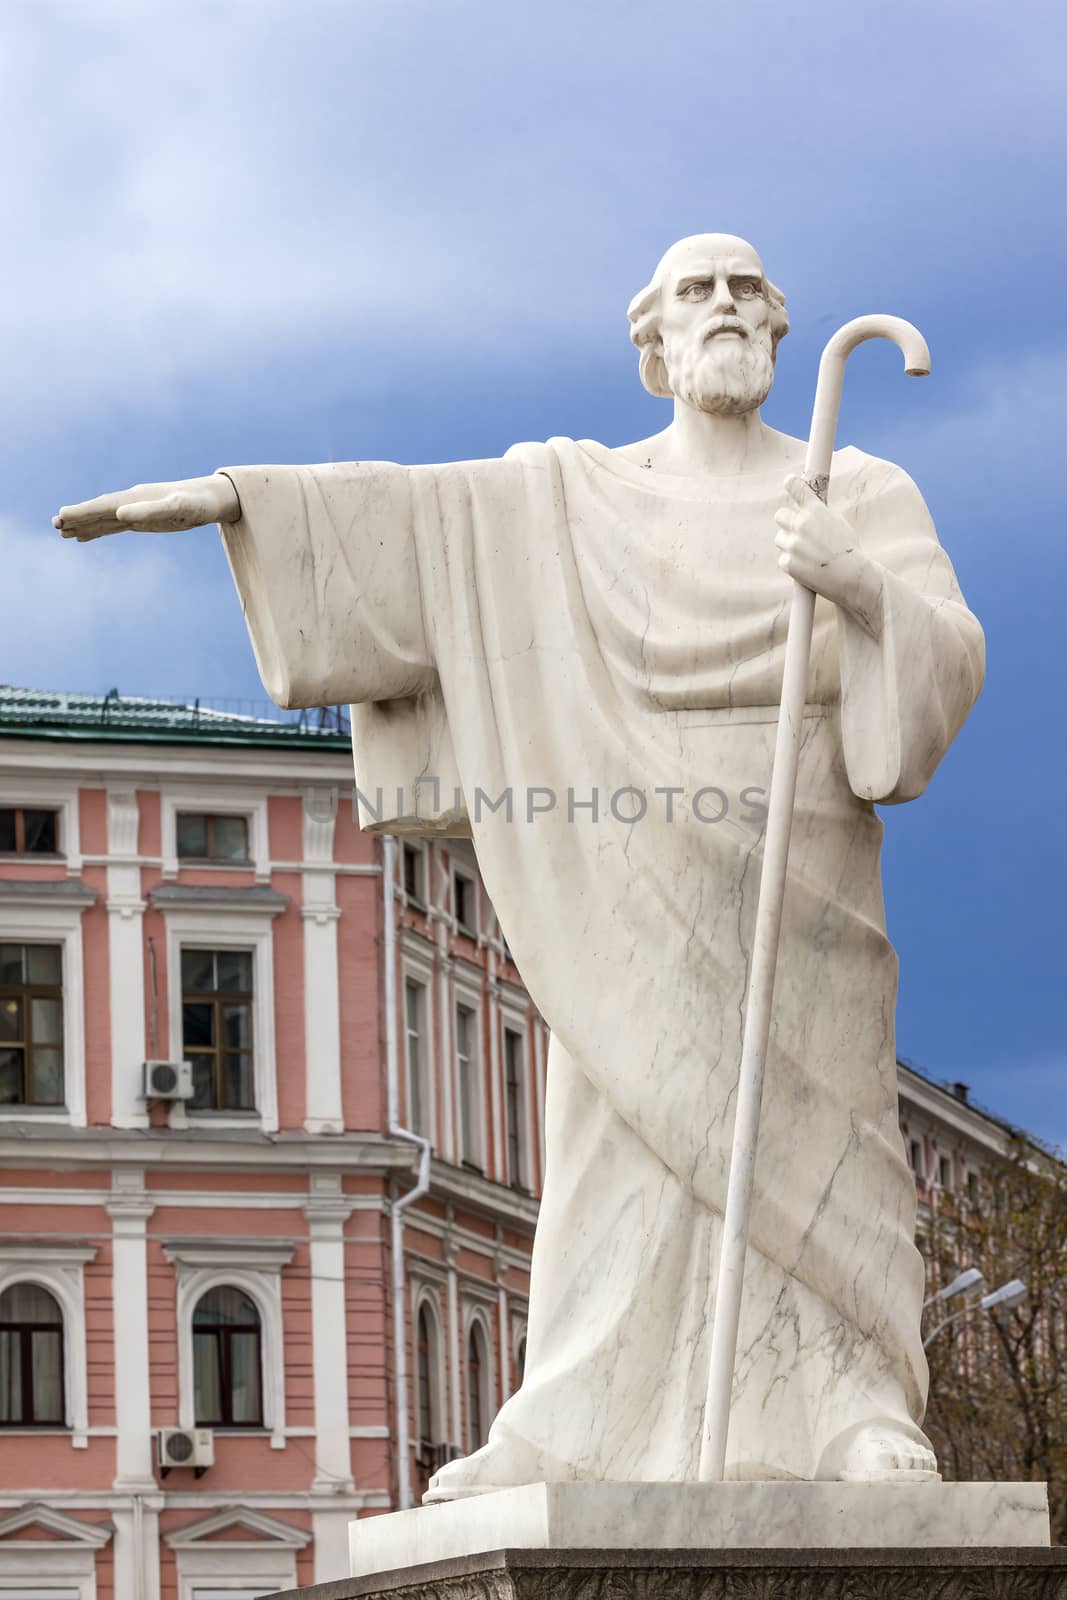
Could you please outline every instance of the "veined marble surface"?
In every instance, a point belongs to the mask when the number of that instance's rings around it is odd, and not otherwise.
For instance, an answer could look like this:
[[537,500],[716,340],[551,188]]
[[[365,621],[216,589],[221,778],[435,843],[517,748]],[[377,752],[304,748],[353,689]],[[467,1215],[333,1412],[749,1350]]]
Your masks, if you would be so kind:
[[923,1268],[914,1244],[915,1192],[898,1127],[894,1025],[897,967],[886,933],[880,874],[882,824],[873,807],[919,797],[981,689],[985,645],[917,488],[902,469],[847,446],[834,456],[826,505],[799,478],[806,449],[759,418],[789,317],[755,250],[736,236],[705,233],[672,246],[628,311],[645,387],[674,402],[664,431],[620,448],[566,439],[516,446],[501,459],[415,467],[368,461],[314,466],[242,466],[186,483],[141,486],[61,511],[63,535],[87,541],[126,527],[172,531],[218,520],[265,684],[281,705],[354,704],[355,768],[363,795],[404,793],[369,822],[416,832],[470,828],[484,882],[531,996],[552,1029],[546,1108],[547,1175],[533,1258],[525,1377],[478,1450],[439,1469],[434,1497],[541,1484],[688,1485],[700,1478],[710,1341],[775,731],[793,579],[818,596],[780,946],[721,1499],[676,1502],[726,1509],[751,1504],[752,1482],[775,1481],[776,1507],[838,1505],[795,1481],[893,1482],[889,1508],[979,1505],[990,1489],[937,1489],[936,1463],[921,1429],[928,1376],[919,1333]]
[[777,1483],[669,1484],[570,1483],[530,1485],[383,1516],[360,1519],[350,1525],[351,1572],[357,1577],[503,1549],[728,1549],[1048,1547],[1049,1529],[1046,1486],[1032,1483],[910,1484]]

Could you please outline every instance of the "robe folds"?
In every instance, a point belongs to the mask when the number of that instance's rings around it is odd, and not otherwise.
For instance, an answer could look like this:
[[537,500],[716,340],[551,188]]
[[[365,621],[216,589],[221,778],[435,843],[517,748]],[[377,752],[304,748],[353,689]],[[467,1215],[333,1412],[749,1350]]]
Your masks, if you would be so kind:
[[[352,702],[356,780],[364,797],[406,784],[404,816],[383,821],[422,832],[471,830],[484,882],[527,988],[552,1029],[546,1112],[547,1173],[533,1260],[526,1376],[477,1455],[442,1469],[438,1486],[453,1492],[547,1478],[696,1478],[718,1251],[790,593],[773,544],[781,471],[694,480],[646,470],[589,440],[517,445],[501,459],[411,468],[385,463],[229,469],[243,517],[222,532],[266,688],[283,706]],[[922,1266],[913,1242],[915,1198],[897,1121],[894,1021],[896,958],[885,934],[875,805],[920,795],[981,689],[984,644],[918,491],[901,469],[849,447],[835,454],[829,496],[882,576],[883,618],[876,637],[825,600],[818,599],[766,1082],[728,1457],[729,1475],[814,1477],[829,1443],[865,1420],[890,1419],[916,1434],[925,1402],[926,1370],[919,1336]]]

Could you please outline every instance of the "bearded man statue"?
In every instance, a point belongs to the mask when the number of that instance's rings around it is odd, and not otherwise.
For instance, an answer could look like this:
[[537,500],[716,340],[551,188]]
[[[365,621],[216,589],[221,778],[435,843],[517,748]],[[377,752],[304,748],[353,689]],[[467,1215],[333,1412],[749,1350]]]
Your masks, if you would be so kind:
[[403,817],[366,811],[368,825],[471,833],[485,884],[526,985],[552,1030],[546,1104],[547,1172],[533,1255],[525,1377],[479,1451],[438,1471],[429,1499],[547,1480],[685,1481],[698,1478],[711,1325],[765,813],[793,577],[818,594],[727,1458],[728,1479],[936,1479],[936,1463],[921,1429],[927,1377],[919,1333],[923,1272],[913,1241],[916,1199],[898,1128],[894,1034],[896,958],[886,937],[879,862],[882,826],[873,806],[920,795],[980,692],[984,645],[917,489],[901,469],[850,446],[836,453],[827,506],[798,477],[805,447],[760,420],[788,316],[753,247],[733,236],[705,233],[672,246],[629,311],[645,387],[673,400],[673,421],[654,437],[620,448],[561,438],[513,447],[502,459],[410,468],[385,463],[237,468],[180,484],[145,486],[62,511],[56,523],[69,538],[219,522],[266,689],[285,707],[351,702],[359,790],[419,796]]

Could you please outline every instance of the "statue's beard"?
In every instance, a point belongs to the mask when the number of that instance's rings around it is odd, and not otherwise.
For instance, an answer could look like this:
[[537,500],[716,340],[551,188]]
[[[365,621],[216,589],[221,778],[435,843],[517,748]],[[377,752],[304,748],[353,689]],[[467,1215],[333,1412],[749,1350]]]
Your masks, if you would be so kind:
[[671,390],[678,399],[701,412],[720,415],[740,415],[760,406],[770,391],[773,382],[774,364],[769,336],[757,332],[735,338],[718,336],[705,341],[705,329],[696,337],[690,336],[674,350],[663,350]]

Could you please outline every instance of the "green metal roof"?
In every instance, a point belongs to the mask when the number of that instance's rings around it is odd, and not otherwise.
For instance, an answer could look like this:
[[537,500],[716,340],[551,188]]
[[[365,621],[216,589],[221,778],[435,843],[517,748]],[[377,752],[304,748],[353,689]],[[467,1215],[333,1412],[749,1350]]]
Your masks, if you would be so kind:
[[[105,696],[49,691],[0,685],[0,738],[25,737],[63,740],[246,745],[307,749],[348,750],[350,741],[347,708],[335,707],[261,715],[220,708],[227,702],[208,704],[122,696],[113,688]],[[252,702],[229,702],[240,705],[257,704]]]

